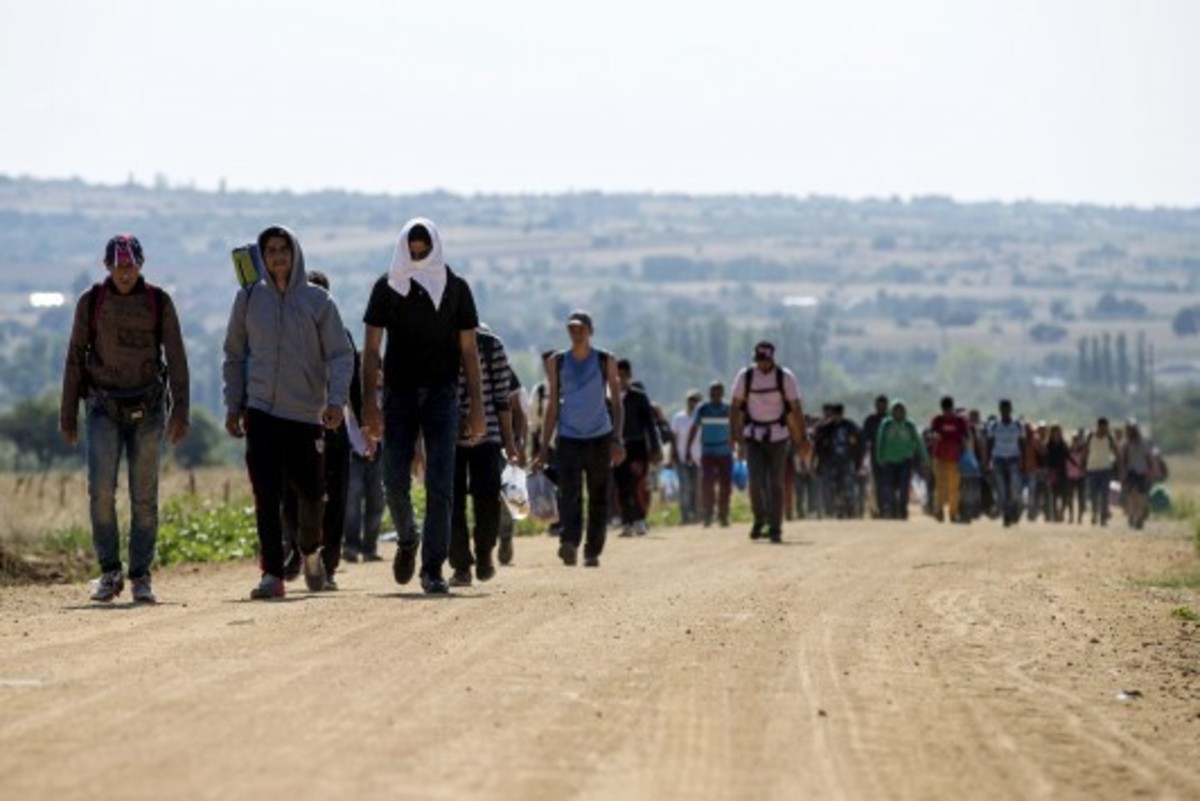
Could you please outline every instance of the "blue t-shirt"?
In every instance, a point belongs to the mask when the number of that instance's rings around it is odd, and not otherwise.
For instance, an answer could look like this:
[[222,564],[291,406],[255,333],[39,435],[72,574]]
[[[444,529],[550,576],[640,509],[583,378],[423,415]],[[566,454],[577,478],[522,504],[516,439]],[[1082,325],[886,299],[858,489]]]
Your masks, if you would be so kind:
[[699,429],[702,456],[731,456],[730,437],[730,405],[723,403],[717,404],[706,402],[697,408],[693,422]]
[[598,350],[593,349],[581,362],[568,350],[562,357],[559,390],[560,398],[558,432],[560,438],[573,439],[592,439],[612,434],[613,428],[607,402],[605,376],[601,373]]

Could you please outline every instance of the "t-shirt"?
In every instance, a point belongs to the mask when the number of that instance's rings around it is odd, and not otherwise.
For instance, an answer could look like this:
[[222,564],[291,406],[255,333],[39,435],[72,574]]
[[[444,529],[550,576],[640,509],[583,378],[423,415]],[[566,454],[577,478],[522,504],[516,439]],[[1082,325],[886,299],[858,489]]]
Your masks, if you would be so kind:
[[956,463],[961,459],[964,449],[964,445],[969,432],[966,421],[961,417],[951,412],[939,415],[932,420],[931,429],[936,436],[932,450],[933,457],[939,461]]
[[730,406],[725,403],[716,404],[707,402],[697,408],[693,422],[700,428],[697,439],[700,444],[702,456],[731,456],[730,437]]
[[385,386],[388,390],[443,387],[457,383],[461,364],[460,332],[475,329],[479,323],[474,299],[468,284],[447,267],[447,282],[440,305],[436,309],[427,291],[414,280],[407,296],[402,296],[388,285],[387,275],[380,278],[373,288],[363,320],[369,326],[382,328],[387,332],[384,365]]
[[[510,409],[511,386],[509,382],[512,371],[502,341],[492,333],[481,330],[476,333],[481,374],[481,386],[486,425],[485,443],[503,445],[503,437],[499,414]],[[469,390],[465,372],[460,370],[459,386],[461,415],[464,422],[469,411]],[[469,441],[460,437],[459,445],[466,445]]]
[[1023,425],[1014,419],[1006,423],[997,419],[990,428],[990,437],[993,441],[992,450],[992,458],[1015,459],[1021,457],[1021,445],[1023,438]]
[[672,434],[676,444],[676,453],[681,459],[689,457],[694,463],[699,463],[702,455],[701,443],[699,436],[693,444],[689,454],[688,451],[688,438],[693,420],[693,415],[688,413],[685,408],[675,414],[672,418],[671,423]]
[[599,353],[594,347],[583,360],[577,360],[571,350],[563,353],[561,370],[559,374],[559,404],[558,433],[561,439],[582,440],[593,439],[612,434],[613,428],[607,401],[607,380],[601,369]]
[[[789,430],[785,423],[779,422],[784,417],[785,397],[789,407],[794,408],[801,400],[795,375],[786,368],[778,366],[765,373],[756,367],[744,368],[736,375],[733,386],[733,400],[745,403],[746,420],[742,435],[749,439],[764,440],[764,433],[772,443],[789,439]],[[783,371],[783,393],[778,392],[779,382],[776,371]],[[749,394],[747,398],[747,371],[750,375]]]

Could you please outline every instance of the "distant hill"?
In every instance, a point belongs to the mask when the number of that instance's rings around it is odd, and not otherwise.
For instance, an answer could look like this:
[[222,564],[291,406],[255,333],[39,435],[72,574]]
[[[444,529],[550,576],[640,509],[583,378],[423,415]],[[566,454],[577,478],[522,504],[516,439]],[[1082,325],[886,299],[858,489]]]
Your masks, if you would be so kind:
[[[996,381],[1045,375],[1081,381],[1080,340],[1119,332],[1157,344],[1160,363],[1194,371],[1191,342],[1174,336],[1170,322],[1200,290],[1200,209],[1138,209],[1034,203],[961,203],[942,197],[850,201],[829,197],[577,193],[562,195],[369,195],[334,191],[304,194],[199,191],[165,186],[107,186],[0,176],[0,358],[0,379],[35,357],[17,358],[38,337],[65,337],[63,313],[37,311],[26,304],[30,291],[60,291],[72,296],[103,274],[99,261],[105,239],[117,231],[134,231],[148,251],[147,275],[175,293],[194,349],[202,404],[219,406],[220,335],[235,286],[228,253],[270,223],[283,222],[298,232],[311,266],[328,272],[345,317],[356,331],[370,285],[387,268],[397,231],[409,216],[429,216],[443,227],[448,261],[472,282],[483,316],[510,343],[528,380],[537,378],[532,353],[563,341],[562,320],[575,305],[594,311],[600,339],[639,357],[645,379],[656,394],[674,399],[689,385],[730,374],[745,358],[745,340],[762,331],[776,332],[812,389],[847,393],[899,381],[938,384],[950,351],[980,347],[994,359]],[[31,378],[32,385],[0,392],[0,404],[47,384]]]

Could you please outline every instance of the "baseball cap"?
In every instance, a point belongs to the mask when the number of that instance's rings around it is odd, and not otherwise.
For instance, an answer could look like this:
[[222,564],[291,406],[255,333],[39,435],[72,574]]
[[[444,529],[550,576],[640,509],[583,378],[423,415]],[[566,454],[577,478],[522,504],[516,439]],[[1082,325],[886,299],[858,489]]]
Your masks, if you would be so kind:
[[108,266],[116,266],[120,264],[132,264],[140,266],[144,263],[144,256],[142,248],[137,238],[131,234],[118,234],[110,239],[107,243],[105,249],[104,263]]
[[754,361],[765,360],[773,360],[775,351],[775,346],[768,341],[761,341],[755,345],[754,352]]
[[574,310],[569,316],[567,320],[568,327],[576,325],[581,325],[585,327],[590,331],[594,331],[593,322],[591,316],[587,312],[580,310]]

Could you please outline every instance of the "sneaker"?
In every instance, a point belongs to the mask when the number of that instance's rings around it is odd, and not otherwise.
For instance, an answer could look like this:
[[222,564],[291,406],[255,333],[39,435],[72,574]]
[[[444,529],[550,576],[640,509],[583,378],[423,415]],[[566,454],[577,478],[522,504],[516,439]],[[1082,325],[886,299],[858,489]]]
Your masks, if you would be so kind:
[[752,540],[756,540],[761,539],[763,535],[762,528],[758,523],[752,526],[748,537]]
[[326,571],[319,547],[316,551],[303,557],[303,569],[306,586],[310,592],[319,592],[325,589]]
[[566,566],[575,566],[577,563],[577,547],[569,542],[562,542],[558,551],[558,556]]
[[446,581],[439,575],[421,573],[421,586],[426,595],[445,595],[449,593],[449,587]]
[[769,536],[770,542],[774,544],[782,544],[782,537],[781,532],[771,532]]
[[500,564],[506,566],[511,564],[514,556],[513,545],[513,541],[511,537],[507,537],[500,540],[498,551],[498,557]]
[[397,550],[393,564],[393,572],[395,581],[399,584],[404,585],[411,581],[416,571],[416,558],[419,547],[414,545],[410,547],[400,546]]
[[383,557],[376,553],[372,552],[373,553],[361,553],[361,560],[366,563],[377,562],[383,561]]
[[600,566],[599,557],[597,556],[585,556],[583,563],[584,567],[591,568],[597,568]]
[[643,519],[635,522],[634,527],[634,532],[636,536],[641,537],[646,536],[648,529],[647,522]]
[[633,527],[630,525],[623,525],[619,537],[624,538],[629,538],[633,536]]
[[257,586],[250,591],[250,600],[266,600],[284,598],[286,590],[284,581],[281,579],[270,574],[263,574],[262,578],[258,586]]
[[157,600],[152,588],[150,575],[146,575],[135,578],[131,578],[132,590],[132,598],[135,603],[157,604]]
[[111,602],[122,593],[124,586],[124,580],[121,570],[104,572],[94,583],[94,587],[90,596],[91,601],[104,603]]
[[721,518],[719,521],[719,526],[722,528],[730,528],[730,522],[728,518]]
[[298,550],[292,549],[289,553],[284,566],[284,580],[289,583],[295,580],[300,576],[304,564],[302,555]]
[[449,586],[454,587],[469,587],[472,583],[472,575],[470,569],[455,569],[449,581]]
[[341,558],[343,562],[352,563],[357,563],[362,559],[362,555],[357,550],[351,549],[343,549],[342,552]]
[[489,557],[487,560],[482,558],[477,561],[475,568],[475,574],[477,579],[482,582],[486,582],[490,580],[495,576],[496,570],[495,566]]
[[339,590],[339,587],[332,574],[326,574],[324,582],[323,591],[330,592],[335,592]]

